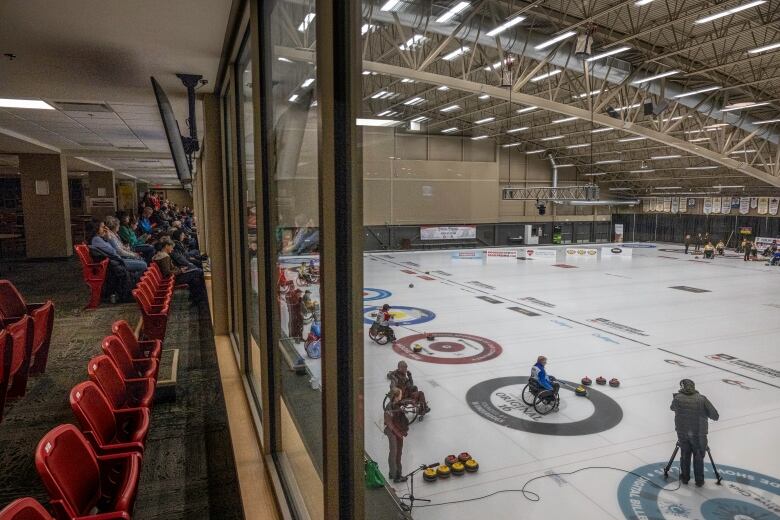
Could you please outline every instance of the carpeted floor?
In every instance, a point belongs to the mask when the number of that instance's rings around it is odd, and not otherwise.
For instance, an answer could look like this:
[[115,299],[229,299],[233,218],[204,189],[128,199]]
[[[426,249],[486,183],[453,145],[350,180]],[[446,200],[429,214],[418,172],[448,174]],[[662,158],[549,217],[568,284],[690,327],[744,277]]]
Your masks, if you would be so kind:
[[[179,348],[177,397],[175,402],[158,404],[153,408],[151,428],[145,452],[139,493],[133,517],[137,519],[242,519],[243,513],[207,303],[198,307],[189,305],[186,292],[176,291],[164,348]],[[30,380],[26,396],[6,406],[5,417],[0,426],[0,508],[20,496],[32,496],[46,502],[47,496],[34,467],[33,451],[43,434],[58,424],[75,421],[68,403],[68,395],[72,386],[86,378],[86,362],[100,351],[100,343],[115,320],[126,319],[132,324],[137,323],[140,316],[135,304],[104,304],[97,310],[85,312],[82,308],[88,297],[78,264],[74,260],[50,262],[18,263],[3,266],[2,277],[11,280],[30,303],[52,298],[56,306],[54,331],[47,373]]]

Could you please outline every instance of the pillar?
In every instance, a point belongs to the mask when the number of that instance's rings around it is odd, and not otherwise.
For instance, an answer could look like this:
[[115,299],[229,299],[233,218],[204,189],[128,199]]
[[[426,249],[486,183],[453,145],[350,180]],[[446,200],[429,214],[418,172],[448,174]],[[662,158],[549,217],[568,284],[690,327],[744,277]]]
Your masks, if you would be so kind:
[[21,186],[26,246],[26,257],[31,258],[50,258],[67,257],[72,254],[72,242],[66,159],[62,156],[55,154],[19,154],[19,168],[21,175]]

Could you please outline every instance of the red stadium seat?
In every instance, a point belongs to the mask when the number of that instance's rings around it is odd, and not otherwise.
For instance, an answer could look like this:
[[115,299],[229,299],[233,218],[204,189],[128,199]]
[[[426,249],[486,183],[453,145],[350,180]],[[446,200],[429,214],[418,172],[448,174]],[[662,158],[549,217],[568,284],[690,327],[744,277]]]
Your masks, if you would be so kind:
[[107,398],[113,410],[141,407],[151,408],[153,402],[155,386],[153,379],[146,378],[125,380],[113,361],[107,355],[100,355],[91,359],[88,366],[89,379],[97,384]]
[[74,249],[82,265],[84,282],[89,286],[91,293],[90,299],[86,307],[89,309],[97,308],[101,299],[102,289],[106,279],[108,264],[108,258],[103,259],[101,262],[94,262],[90,255],[88,246],[84,244],[74,245]]
[[8,374],[8,387],[6,396],[9,398],[20,397],[25,395],[30,365],[30,361],[34,334],[32,317],[24,316],[23,318],[7,326],[6,330],[11,337],[11,349],[10,364]]
[[41,439],[35,453],[36,468],[50,496],[50,502],[60,519],[73,519],[90,518],[95,520],[107,518],[96,513],[106,513],[125,512],[128,516],[112,516],[108,518],[130,518],[136,496],[141,466],[141,455],[134,452],[105,455],[97,455],[81,432],[74,425],[66,424],[55,427]]
[[54,304],[50,300],[45,303],[27,304],[22,296],[11,282],[7,280],[0,280],[0,324],[5,327],[26,315],[32,316],[34,324],[34,334],[30,372],[32,374],[42,373],[46,366],[53,327],[54,313]]
[[154,305],[145,293],[135,288],[132,292],[142,314],[142,332],[145,339],[151,340],[155,339],[164,340],[169,310],[169,304],[159,305]]
[[124,320],[115,321],[112,327],[113,334],[119,338],[131,354],[132,357],[137,359],[148,358],[160,359],[162,348],[162,342],[158,340],[141,341],[137,339],[130,325]]
[[145,294],[152,305],[164,305],[170,302],[172,295],[170,291],[166,289],[161,292],[156,292],[152,285],[153,282],[148,281],[148,279],[141,279],[136,286],[137,289]]
[[112,410],[111,405],[99,387],[89,380],[78,384],[70,392],[70,405],[80,424],[83,434],[88,438],[96,452],[101,454],[118,453],[132,451],[143,453],[145,440],[148,433],[150,421],[150,413],[148,408],[133,408],[121,410]]
[[125,379],[148,378],[157,379],[159,365],[157,359],[133,359],[131,355],[119,338],[112,335],[103,339],[102,346],[103,352],[111,358]]
[[14,501],[4,508],[0,513],[0,520],[54,520],[47,510],[36,500],[32,498],[26,497]]
[[5,330],[0,330],[0,422],[2,422],[7,390],[9,379],[8,375],[10,366],[12,342],[11,337]]

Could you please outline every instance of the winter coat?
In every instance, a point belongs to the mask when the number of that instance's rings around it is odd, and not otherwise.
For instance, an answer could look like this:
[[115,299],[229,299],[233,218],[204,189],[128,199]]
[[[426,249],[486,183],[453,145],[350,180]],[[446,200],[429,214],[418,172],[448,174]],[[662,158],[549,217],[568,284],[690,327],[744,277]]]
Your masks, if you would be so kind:
[[683,391],[674,394],[670,409],[675,412],[675,428],[677,432],[682,434],[705,435],[708,433],[708,418],[717,421],[719,417],[718,412],[706,397],[694,390],[692,391]]

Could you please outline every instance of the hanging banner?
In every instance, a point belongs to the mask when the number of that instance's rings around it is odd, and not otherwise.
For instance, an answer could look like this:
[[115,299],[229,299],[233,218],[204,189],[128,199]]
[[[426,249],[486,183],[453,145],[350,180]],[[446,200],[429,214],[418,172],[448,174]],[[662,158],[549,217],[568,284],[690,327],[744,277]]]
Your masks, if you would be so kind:
[[732,197],[731,202],[731,209],[739,209],[740,205],[740,198],[738,197]]
[[743,197],[740,199],[739,212],[739,213],[744,215],[745,214],[749,213],[750,205],[750,197]]
[[687,212],[687,199],[680,196],[679,201],[679,211],[682,213]]
[[423,240],[445,240],[468,239],[476,239],[476,226],[420,226],[420,238]]
[[705,215],[709,215],[712,211],[712,198],[708,197],[707,197],[705,198],[704,199],[703,208],[703,212]]
[[680,208],[679,204],[680,200],[678,197],[674,197],[671,202],[671,212],[675,214],[679,212],[679,208]]
[[663,210],[663,198],[661,197],[656,197],[655,200],[655,211],[660,212],[664,211]]
[[763,215],[767,214],[768,210],[768,205],[769,201],[768,197],[759,197],[758,199],[757,210],[758,214]]
[[772,197],[769,202],[769,213],[772,215],[777,215],[778,211],[778,207],[780,206],[780,199],[776,197]]
[[750,208],[752,209],[756,209],[758,204],[758,198],[756,197],[751,197],[750,200]]
[[650,199],[647,198],[643,198],[645,199],[642,199],[642,205],[643,211],[644,213],[648,213],[652,210],[651,207]]
[[714,197],[713,199],[713,203],[712,212],[718,214],[716,213],[721,213],[721,204],[722,198],[720,197]]
[[[518,249],[510,248],[494,248],[485,250],[485,258],[488,263],[495,262],[508,262],[512,263],[516,261],[519,255]],[[522,257],[525,257],[525,251],[523,251]]]
[[731,198],[729,197],[724,197],[722,200],[722,213],[725,214],[729,214],[731,211]]
[[692,208],[696,206],[696,199],[692,198],[688,198],[687,201],[687,206]]
[[671,197],[664,197],[663,202],[663,211],[667,213],[671,211]]

